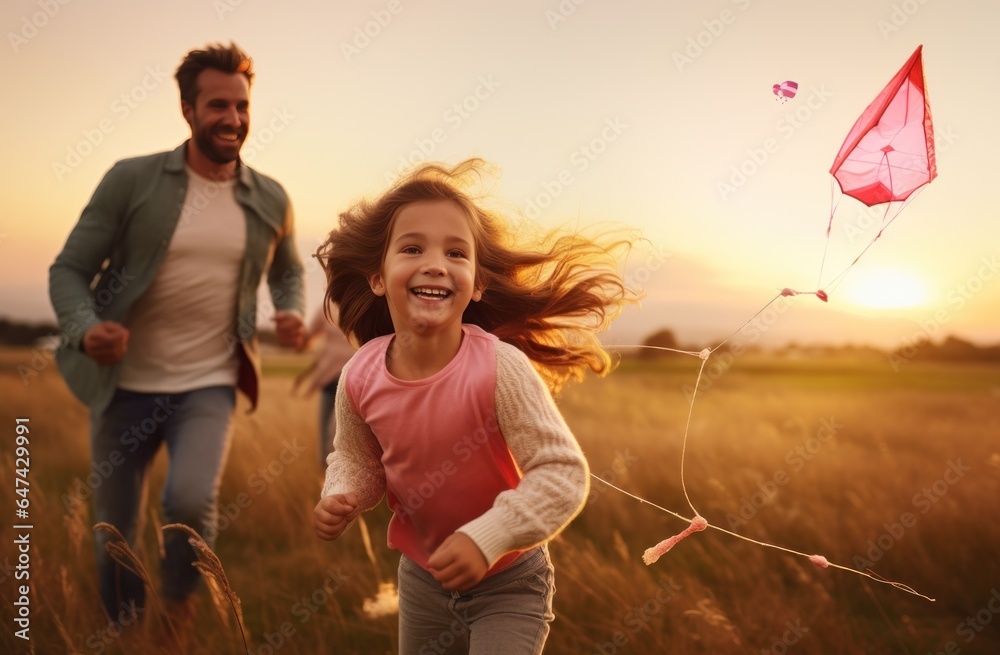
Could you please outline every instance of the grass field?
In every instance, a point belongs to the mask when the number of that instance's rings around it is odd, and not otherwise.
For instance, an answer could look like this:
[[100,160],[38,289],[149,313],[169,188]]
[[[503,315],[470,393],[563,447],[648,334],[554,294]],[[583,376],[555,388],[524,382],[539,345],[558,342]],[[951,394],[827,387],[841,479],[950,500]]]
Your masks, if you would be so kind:
[[[550,546],[557,569],[556,615],[546,653],[775,653],[831,654],[860,653],[998,653],[1000,645],[1000,369],[973,365],[908,364],[895,374],[886,359],[790,361],[748,354],[726,367],[707,368],[694,410],[686,459],[686,487],[692,503],[709,522],[746,536],[826,558],[850,568],[866,568],[936,599],[936,603],[843,570],[816,568],[808,560],[710,530],[690,536],[649,568],[641,562],[642,551],[686,527],[684,522],[595,481],[585,512]],[[315,400],[291,397],[292,375],[304,361],[288,357],[268,360],[260,411],[249,415],[241,398],[221,494],[222,519],[216,551],[242,606],[251,654],[395,653],[395,615],[370,618],[362,609],[382,583],[394,581],[397,554],[385,548],[385,505],[366,516],[373,551],[369,557],[359,528],[330,544],[314,538],[310,519],[323,477],[316,456]],[[89,471],[87,412],[69,395],[53,365],[26,350],[0,353],[1,480],[0,595],[3,601],[0,653],[155,653],[161,641],[161,618],[151,606],[139,631],[123,640],[107,636],[98,605],[92,553],[91,507],[68,499],[84,490]],[[680,479],[682,440],[698,359],[670,358],[660,361],[626,360],[612,376],[569,386],[558,400],[596,475],[660,506],[691,517]],[[30,419],[30,643],[14,637],[18,595],[15,472],[16,417]],[[190,653],[244,653],[234,621],[224,622],[205,590],[199,593],[198,644]],[[162,453],[150,477],[150,503],[139,553],[155,581],[160,488],[166,463]],[[23,381],[18,368],[36,373]]]

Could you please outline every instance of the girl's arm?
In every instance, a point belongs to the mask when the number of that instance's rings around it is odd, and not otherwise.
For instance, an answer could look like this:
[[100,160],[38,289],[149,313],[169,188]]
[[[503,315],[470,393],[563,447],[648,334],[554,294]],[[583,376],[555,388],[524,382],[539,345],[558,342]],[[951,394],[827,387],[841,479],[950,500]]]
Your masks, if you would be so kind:
[[385,474],[381,462],[382,450],[374,435],[355,408],[348,392],[350,362],[343,369],[341,382],[338,386],[335,401],[336,431],[333,451],[328,457],[328,463],[322,496],[353,493],[357,495],[357,511],[365,511],[377,506],[385,492]]
[[582,510],[589,491],[589,468],[580,447],[560,414],[543,382],[522,352],[509,344],[496,342],[497,374],[495,399],[498,425],[523,476],[516,488],[499,494],[490,510],[458,529],[476,542],[490,566],[506,552],[526,549],[548,541],[562,530]]

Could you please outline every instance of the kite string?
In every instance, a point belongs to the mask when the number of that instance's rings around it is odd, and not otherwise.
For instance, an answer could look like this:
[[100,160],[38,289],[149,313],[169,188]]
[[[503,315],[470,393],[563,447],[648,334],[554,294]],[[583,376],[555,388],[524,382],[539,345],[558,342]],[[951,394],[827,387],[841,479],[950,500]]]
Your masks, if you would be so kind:
[[682,350],[665,347],[648,345],[635,345],[619,346],[619,348],[644,348],[672,352],[700,357],[702,361],[700,366],[695,384],[693,388],[689,404],[688,413],[682,440],[682,449],[680,467],[680,480],[683,493],[686,500],[693,513],[697,516],[699,513],[694,506],[687,489],[686,480],[686,454],[694,408],[697,394],[705,367],[711,355],[720,348],[742,330],[779,298],[784,294],[779,292],[758,311],[722,341],[711,349],[707,348],[699,352]]
[[[854,569],[823,559],[825,565],[868,578],[881,584],[886,584],[903,591],[923,598],[934,603],[935,599],[918,592],[906,584],[886,579],[873,572],[861,571]],[[785,547],[751,538],[718,526],[708,522],[707,527],[757,545],[782,551],[789,554],[803,557],[812,561],[815,556]],[[695,520],[683,516],[627,491],[592,473],[590,477],[642,503],[647,504],[674,517],[689,523]],[[696,511],[696,516],[700,516]]]
[[680,467],[680,478],[682,490],[686,500],[693,513],[698,517],[699,513],[694,506],[687,491],[685,473],[686,453],[690,429],[697,392],[704,369],[710,355],[703,357],[700,365],[696,382],[692,391],[687,418],[682,443],[682,449]]
[[639,348],[669,352],[699,357],[706,361],[708,356],[720,348],[742,330],[779,298],[785,294],[779,292],[754,314],[741,325],[718,344],[711,348],[707,348],[701,351],[695,351],[685,350],[647,344],[625,344],[614,346],[615,349]]
[[[713,353],[720,348],[748,325],[780,297],[785,294],[779,292],[759,310],[715,347],[697,352],[658,346],[639,344],[617,346],[621,348],[643,348],[696,356],[702,360],[691,396],[682,442],[680,473],[681,486],[687,503],[696,517],[701,516],[691,500],[686,485],[686,454],[694,408],[698,390],[705,366]],[[815,564],[825,567],[829,566],[862,576],[883,584],[887,584],[901,590],[934,602],[934,599],[922,594],[905,584],[888,580],[876,574],[849,568],[829,561],[824,557],[812,555],[774,544],[757,540],[709,523],[708,527],[751,543],[808,559]],[[695,521],[633,494],[592,473],[593,478],[618,491],[632,498],[689,523]]]
[[817,288],[822,289],[821,282],[829,245],[832,228],[832,224],[837,207],[841,198],[835,196],[835,191],[838,185],[836,178],[831,178],[831,209],[829,217],[824,248],[820,268]]
[[[889,219],[886,222],[892,202],[887,203],[885,212],[879,230],[871,240],[852,262],[826,285],[822,285],[822,266],[820,274],[821,277],[819,285],[821,290],[826,290],[837,285],[850,269],[854,267],[865,253],[869,250],[882,235],[885,230],[889,227],[912,200],[924,189],[923,185],[912,192],[902,203]],[[829,230],[827,236],[827,247],[829,244]]]
[[710,350],[710,353],[713,353],[726,343],[753,321],[758,316],[763,312],[780,297],[782,297],[783,293],[779,292],[759,310],[739,327],[728,336],[721,342]]
[[734,331],[715,347],[701,351],[698,355],[702,359],[696,381],[692,391],[682,442],[682,448],[680,470],[681,485],[685,498],[693,513],[698,517],[699,513],[694,506],[687,491],[685,474],[686,454],[694,408],[697,394],[705,367],[711,355],[742,330],[783,294],[779,293],[766,304],[741,326]]

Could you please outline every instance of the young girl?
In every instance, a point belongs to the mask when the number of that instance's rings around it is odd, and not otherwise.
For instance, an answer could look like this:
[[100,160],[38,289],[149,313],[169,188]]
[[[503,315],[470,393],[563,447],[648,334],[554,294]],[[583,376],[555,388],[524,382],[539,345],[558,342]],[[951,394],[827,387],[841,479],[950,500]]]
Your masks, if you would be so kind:
[[340,224],[317,253],[327,275],[326,303],[339,305],[339,324],[346,335],[362,345],[343,370],[336,400],[336,436],[321,500],[315,508],[315,528],[320,539],[337,539],[361,512],[375,507],[384,494],[393,513],[388,530],[388,544],[402,552],[398,572],[400,653],[541,653],[552,620],[553,568],[545,545],[581,511],[589,490],[589,470],[584,456],[553,402],[549,392],[588,368],[603,374],[612,363],[594,335],[615,317],[628,296],[614,254],[626,241],[605,246],[578,235],[551,235],[534,251],[516,245],[511,227],[480,207],[460,188],[465,179],[480,172],[482,162],[472,159],[451,170],[427,165],[397,184],[375,202],[363,202],[340,216]]

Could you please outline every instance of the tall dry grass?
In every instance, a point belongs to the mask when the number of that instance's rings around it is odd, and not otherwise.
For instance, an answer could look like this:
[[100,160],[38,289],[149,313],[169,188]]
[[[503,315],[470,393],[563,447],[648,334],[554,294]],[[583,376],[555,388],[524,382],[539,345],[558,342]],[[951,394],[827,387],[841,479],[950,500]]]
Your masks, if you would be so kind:
[[[740,517],[734,531],[852,566],[863,557],[877,573],[938,599],[933,603],[841,570],[816,568],[807,561],[710,530],[692,535],[649,568],[641,563],[642,550],[686,527],[683,522],[595,481],[585,512],[551,546],[557,569],[556,614],[547,653],[942,653],[951,641],[961,653],[998,653],[1000,617],[988,609],[992,592],[1000,587],[998,503],[1000,488],[1000,374],[975,367],[910,367],[893,376],[881,362],[792,366],[746,358],[698,393],[687,451],[686,488],[695,507],[710,523],[730,528],[729,516]],[[395,616],[368,617],[363,608],[394,575],[398,555],[385,548],[385,506],[368,515],[369,544],[357,528],[332,544],[314,538],[310,515],[322,482],[316,451],[314,400],[290,397],[291,375],[302,362],[291,360],[269,370],[260,411],[249,415],[241,402],[234,418],[234,439],[222,486],[220,531],[214,553],[241,608],[240,619],[252,653],[395,653]],[[97,602],[90,504],[65,505],[61,500],[88,471],[86,412],[71,398],[51,365],[23,385],[16,368],[31,356],[17,350],[0,356],[0,420],[9,426],[0,450],[3,479],[11,480],[14,416],[31,418],[32,644],[36,653],[155,653],[163,642],[164,621],[152,603],[138,629],[121,638],[108,638]],[[679,479],[681,446],[694,367],[670,360],[665,364],[626,364],[612,376],[569,387],[558,401],[585,450],[594,473],[656,504],[691,516]],[[245,653],[237,622],[226,625],[206,589],[199,593],[195,653]],[[0,596],[4,601],[0,652],[30,652],[13,635],[12,521],[0,523]],[[157,498],[167,464],[161,455],[150,474],[150,500],[143,537],[136,549],[155,588],[161,519]],[[991,619],[969,642],[962,621]],[[13,482],[0,488],[0,504],[14,510]],[[913,517],[900,533],[894,526],[906,512]],[[968,471],[954,474],[958,460]]]

